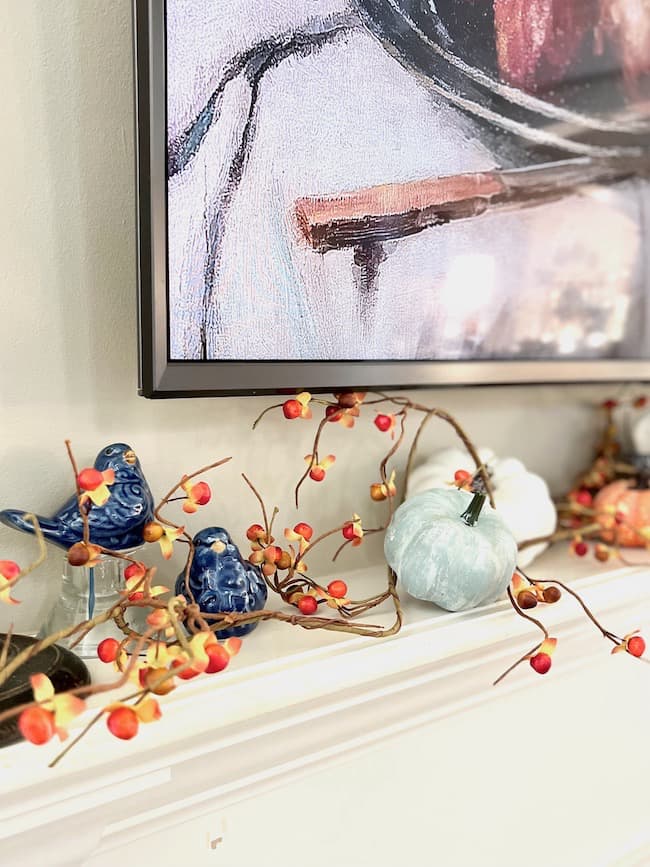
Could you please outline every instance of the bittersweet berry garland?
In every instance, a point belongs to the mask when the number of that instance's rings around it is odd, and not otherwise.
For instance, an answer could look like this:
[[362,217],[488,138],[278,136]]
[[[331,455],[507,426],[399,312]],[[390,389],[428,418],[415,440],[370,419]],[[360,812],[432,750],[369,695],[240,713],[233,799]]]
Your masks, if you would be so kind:
[[[122,599],[108,611],[42,639],[9,660],[10,629],[0,653],[0,686],[33,655],[62,639],[74,637],[73,646],[95,626],[112,618],[124,635],[123,639],[107,638],[97,647],[100,660],[116,669],[116,678],[109,684],[95,684],[56,694],[47,678],[40,673],[31,678],[35,700],[0,714],[0,721],[17,714],[22,735],[36,745],[48,742],[56,735],[65,740],[69,724],[86,711],[85,698],[131,684],[135,689],[126,697],[108,704],[92,717],[51,764],[55,765],[94,725],[104,719],[109,732],[118,739],[131,740],[142,725],[161,718],[160,698],[190,678],[222,672],[242,646],[240,638],[219,642],[216,634],[224,628],[272,619],[306,629],[324,629],[372,637],[384,637],[398,633],[404,620],[395,575],[389,568],[386,587],[368,599],[352,599],[346,582],[339,578],[324,584],[309,577],[306,559],[318,544],[339,537],[333,560],[348,546],[358,547],[367,536],[386,530],[398,501],[396,471],[390,463],[404,442],[409,414],[421,415],[408,455],[404,480],[405,489],[423,429],[434,416],[451,425],[477,467],[474,475],[459,469],[452,483],[468,489],[479,478],[492,506],[494,502],[488,470],[481,464],[476,448],[459,423],[443,409],[428,407],[404,397],[380,393],[342,392],[330,400],[304,393],[267,408],[254,422],[254,427],[270,412],[279,412],[289,421],[312,419],[314,407],[323,408],[310,451],[294,491],[297,509],[303,483],[324,483],[337,458],[320,450],[322,437],[330,423],[352,430],[363,408],[380,407],[373,420],[375,428],[392,440],[368,489],[370,500],[387,504],[384,521],[375,527],[365,527],[361,516],[354,511],[335,527],[318,534],[301,519],[285,529],[280,544],[273,533],[278,510],[269,513],[262,497],[249,477],[241,475],[260,507],[261,521],[250,525],[246,533],[251,549],[248,560],[259,567],[270,590],[295,612],[266,609],[244,613],[224,612],[208,614],[199,610],[187,580],[195,553],[191,535],[162,511],[178,500],[189,516],[211,501],[212,492],[208,482],[196,478],[230,461],[224,458],[180,479],[161,500],[143,531],[143,542],[159,545],[165,560],[170,558],[176,544],[187,545],[184,594],[168,598],[165,584],[153,584],[157,570],[134,558],[90,543],[88,515],[92,508],[108,500],[113,477],[90,468],[78,469],[70,444],[66,442],[84,528],[82,540],[68,550],[71,565],[91,565],[106,555],[127,561]],[[563,591],[576,599],[589,619],[614,646],[613,652],[625,651],[637,659],[645,652],[645,640],[635,632],[619,637],[602,626],[576,591],[553,579],[536,580],[517,569],[507,593],[514,611],[541,630],[543,638],[496,680],[495,684],[526,660],[537,674],[548,673],[557,640],[551,637],[543,623],[526,612],[538,605],[557,603]],[[523,544],[562,538],[568,528],[574,554],[582,554],[583,536],[601,527],[580,487],[568,499],[581,521],[580,526],[560,527],[556,533]],[[0,601],[16,605],[12,593],[18,582],[45,559],[45,546],[35,517],[28,516],[35,526],[38,554],[33,563],[23,570],[12,560],[0,560]],[[387,600],[393,604],[394,622],[388,627],[359,623],[355,620]],[[615,461],[616,450],[612,446],[612,401],[602,405],[609,418],[608,436],[596,460]],[[133,607],[145,608],[147,628],[140,634],[126,623],[126,612]]]

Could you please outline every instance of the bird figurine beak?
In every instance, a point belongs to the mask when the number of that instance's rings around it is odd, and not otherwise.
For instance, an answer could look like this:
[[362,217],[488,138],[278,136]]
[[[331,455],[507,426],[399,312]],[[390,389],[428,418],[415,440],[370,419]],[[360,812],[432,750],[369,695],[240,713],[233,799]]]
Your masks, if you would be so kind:
[[216,540],[211,546],[212,550],[219,554],[225,550],[226,546],[224,542],[220,540]]
[[124,460],[130,465],[134,465],[137,460],[137,456],[133,450],[129,450],[124,453]]

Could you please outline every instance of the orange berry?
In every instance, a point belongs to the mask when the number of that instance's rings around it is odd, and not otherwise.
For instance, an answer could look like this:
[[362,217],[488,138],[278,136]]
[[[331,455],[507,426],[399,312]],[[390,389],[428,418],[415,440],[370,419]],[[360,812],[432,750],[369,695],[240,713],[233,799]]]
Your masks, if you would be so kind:
[[241,638],[233,636],[225,640],[223,644],[230,657],[237,655],[241,649],[243,643]]
[[384,486],[379,483],[375,483],[370,486],[370,495],[372,500],[379,502],[388,498],[384,490]]
[[285,570],[289,568],[292,563],[292,559],[290,554],[286,551],[282,551],[281,555],[277,561],[276,565],[278,569]]
[[611,553],[610,549],[603,545],[597,544],[595,547],[594,554],[595,558],[600,562],[606,562],[610,559]]
[[117,657],[120,644],[115,638],[110,637],[101,641],[97,647],[97,655],[102,662],[109,663],[114,662]]
[[0,575],[8,581],[14,580],[19,574],[21,570],[17,563],[15,561],[7,560],[0,560]]
[[207,482],[203,481],[200,481],[191,487],[191,494],[192,498],[197,505],[201,506],[207,504],[210,500],[212,495],[211,493],[211,489]]
[[67,559],[71,566],[84,566],[90,559],[90,553],[87,546],[84,542],[79,542],[72,545],[68,551]]
[[374,423],[378,430],[382,432],[387,432],[391,428],[393,421],[392,417],[389,415],[383,414],[379,414],[374,418]]
[[282,549],[278,546],[267,546],[263,551],[264,560],[270,563],[277,563],[280,559],[282,555]]
[[521,609],[532,609],[539,603],[534,593],[531,590],[525,589],[518,593],[517,598],[517,603]]
[[298,600],[297,606],[302,614],[308,616],[313,615],[317,611],[318,605],[317,601],[312,595],[304,595]]
[[146,568],[144,564],[140,562],[131,563],[125,568],[124,572],[124,576],[127,580],[140,578],[144,576],[146,572]]
[[94,468],[86,468],[81,470],[77,477],[77,481],[81,490],[86,491],[94,491],[105,481],[101,472]]
[[228,666],[230,659],[230,655],[223,645],[216,643],[205,646],[205,650],[209,658],[209,662],[205,672],[207,674],[220,672]]
[[320,482],[325,478],[325,470],[320,466],[313,466],[309,473],[310,478],[315,481]]
[[627,640],[627,651],[632,655],[636,657],[641,657],[645,651],[646,647],[644,639],[640,636],[634,636]]
[[575,554],[581,557],[586,555],[588,551],[588,546],[583,540],[578,542],[574,543],[573,548]]
[[531,667],[539,674],[546,674],[551,667],[552,662],[551,658],[548,654],[541,652],[543,653],[538,653],[531,657],[530,662]]
[[143,531],[143,538],[145,542],[151,543],[159,541],[164,533],[164,528],[158,522],[152,521],[145,524]]
[[347,392],[345,393],[340,393],[334,395],[338,402],[341,407],[347,408],[351,408],[356,406],[359,401],[356,392]]
[[543,598],[545,602],[551,604],[557,602],[561,597],[561,592],[559,588],[555,586],[550,586],[543,589]]
[[347,586],[345,582],[341,580],[334,580],[328,584],[327,590],[330,596],[334,598],[344,598],[347,594],[348,590]]
[[264,528],[259,524],[253,524],[247,529],[246,534],[247,538],[251,541],[255,541],[264,536],[265,532]]
[[583,488],[577,491],[574,496],[575,502],[585,507],[590,507],[593,503],[593,497],[589,490]]
[[[184,680],[188,680],[197,676],[201,673],[190,666],[184,670],[176,672],[176,676]],[[178,658],[172,659],[171,668],[174,669],[178,669],[185,665],[188,660],[182,660]]]
[[300,416],[302,409],[300,402],[294,399],[286,400],[282,407],[284,417],[290,420],[294,419]]
[[311,539],[313,535],[313,528],[308,524],[304,522],[300,522],[295,525],[293,529],[296,534],[301,535],[307,542]]
[[55,732],[54,719],[54,714],[40,706],[29,707],[22,711],[18,719],[18,727],[20,732],[24,739],[34,744],[39,745],[45,744],[51,739]]
[[107,718],[107,726],[110,732],[116,737],[125,740],[130,740],[137,734],[139,726],[139,721],[135,712],[132,708],[125,706],[120,706],[111,711]]
[[161,681],[163,677],[169,673],[167,668],[163,667],[157,668],[147,668],[140,671],[139,676],[141,685],[145,686],[156,695],[165,695],[172,691],[175,687],[174,678],[170,677],[157,685],[157,681]]

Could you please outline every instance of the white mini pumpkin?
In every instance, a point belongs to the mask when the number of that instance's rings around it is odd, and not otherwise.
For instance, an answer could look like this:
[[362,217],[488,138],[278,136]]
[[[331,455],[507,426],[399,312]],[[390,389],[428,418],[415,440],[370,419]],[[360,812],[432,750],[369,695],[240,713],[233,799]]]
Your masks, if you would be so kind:
[[[546,482],[539,476],[528,471],[520,460],[513,458],[498,459],[490,449],[480,448],[478,454],[490,474],[496,507],[517,542],[552,533],[556,526],[557,516]],[[463,469],[473,472],[475,468],[472,459],[466,451],[456,448],[448,448],[436,452],[414,469],[409,480],[407,498],[434,488],[448,488],[456,470]],[[537,544],[519,552],[517,564],[524,568],[545,550],[547,544]]]

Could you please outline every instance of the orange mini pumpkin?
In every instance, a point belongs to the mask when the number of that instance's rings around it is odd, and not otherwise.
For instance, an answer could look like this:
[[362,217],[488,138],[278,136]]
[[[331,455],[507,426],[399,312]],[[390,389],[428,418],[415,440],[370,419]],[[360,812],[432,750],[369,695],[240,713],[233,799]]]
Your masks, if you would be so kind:
[[603,541],[623,547],[646,547],[650,541],[650,489],[643,478],[636,481],[632,479],[624,479],[613,482],[602,488],[595,497],[593,504],[597,519],[602,525],[601,537]]

